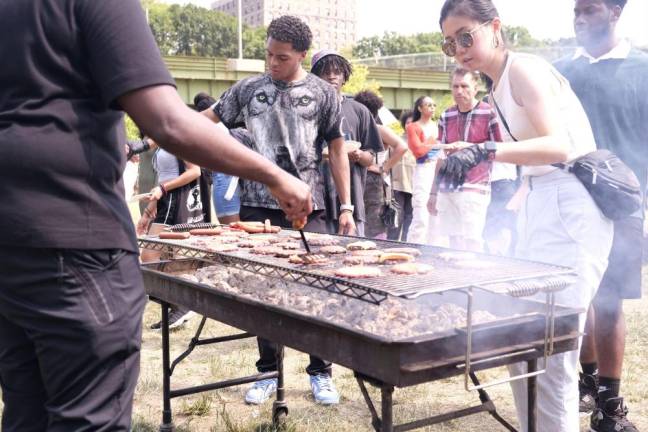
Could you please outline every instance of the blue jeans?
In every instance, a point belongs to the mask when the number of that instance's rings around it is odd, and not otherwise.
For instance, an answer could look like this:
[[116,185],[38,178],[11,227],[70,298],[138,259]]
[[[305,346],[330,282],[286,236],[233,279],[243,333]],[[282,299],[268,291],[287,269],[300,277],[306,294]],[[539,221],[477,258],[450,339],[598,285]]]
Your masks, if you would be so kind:
[[221,173],[215,172],[212,174],[213,184],[213,199],[214,207],[217,217],[230,216],[239,214],[240,210],[239,188],[238,185],[232,199],[228,201],[224,197],[229,186],[232,176]]

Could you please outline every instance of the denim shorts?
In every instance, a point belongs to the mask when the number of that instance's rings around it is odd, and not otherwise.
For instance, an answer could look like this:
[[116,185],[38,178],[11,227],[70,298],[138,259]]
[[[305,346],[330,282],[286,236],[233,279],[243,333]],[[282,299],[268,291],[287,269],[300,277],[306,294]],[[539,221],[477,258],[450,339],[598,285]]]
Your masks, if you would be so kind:
[[237,215],[240,211],[239,187],[237,186],[236,190],[232,199],[228,201],[224,197],[230,184],[231,176],[221,173],[214,172],[212,175],[213,177],[213,199],[214,207],[217,217]]

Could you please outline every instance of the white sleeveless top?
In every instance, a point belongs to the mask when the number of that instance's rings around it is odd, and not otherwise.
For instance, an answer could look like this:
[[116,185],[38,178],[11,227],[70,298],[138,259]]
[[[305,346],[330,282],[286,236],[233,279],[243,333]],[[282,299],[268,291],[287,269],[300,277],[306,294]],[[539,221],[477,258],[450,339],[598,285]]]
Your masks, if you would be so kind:
[[[567,81],[554,67],[544,60],[536,56],[509,52],[507,63],[499,83],[493,92],[497,104],[510,129],[511,134],[518,140],[524,140],[540,137],[523,108],[517,104],[512,95],[509,75],[512,62],[517,61],[531,62],[535,69],[542,71],[539,75],[542,81],[538,85],[555,95],[556,106],[550,108],[560,111],[558,117],[561,121],[562,134],[569,143],[568,162],[597,149],[589,121],[580,102]],[[543,166],[522,166],[522,174],[528,176],[541,176],[557,169],[549,165]],[[504,141],[514,141],[504,127],[504,123],[500,118],[500,128]]]

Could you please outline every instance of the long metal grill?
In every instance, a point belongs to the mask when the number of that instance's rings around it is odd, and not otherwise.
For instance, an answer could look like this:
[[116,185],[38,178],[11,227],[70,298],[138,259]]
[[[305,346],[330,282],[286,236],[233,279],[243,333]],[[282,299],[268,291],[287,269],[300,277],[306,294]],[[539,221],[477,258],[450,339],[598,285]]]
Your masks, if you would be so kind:
[[[381,277],[357,279],[347,279],[335,275],[335,269],[345,265],[341,262],[345,256],[331,255],[329,264],[318,266],[305,266],[291,263],[286,259],[254,254],[248,249],[240,248],[232,252],[213,252],[204,247],[192,245],[190,240],[161,240],[156,237],[140,238],[140,247],[168,252],[175,256],[207,258],[217,262],[262,274],[301,283],[374,303],[381,303],[388,295],[411,298],[424,294],[477,286],[517,296],[531,295],[540,292],[553,291],[564,288],[570,281],[570,276],[574,274],[571,269],[542,263],[475,253],[471,262],[479,265],[475,266],[460,260],[444,259],[441,254],[456,251],[438,247],[384,240],[373,240],[379,249],[399,247],[410,247],[418,249],[422,254],[415,261],[432,265],[434,269],[429,273],[422,275],[399,275],[389,272],[386,266]],[[361,239],[355,237],[330,235],[342,246]],[[290,234],[291,230],[282,230],[280,236],[296,241]],[[195,226],[174,226],[175,231],[186,230]]]

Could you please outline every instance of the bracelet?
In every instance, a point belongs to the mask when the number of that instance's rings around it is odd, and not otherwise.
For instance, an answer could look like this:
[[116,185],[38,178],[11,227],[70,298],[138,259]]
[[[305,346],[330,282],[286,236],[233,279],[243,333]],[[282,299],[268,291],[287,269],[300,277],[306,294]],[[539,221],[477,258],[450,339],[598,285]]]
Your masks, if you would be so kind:
[[344,211],[348,211],[352,213],[354,212],[355,208],[353,205],[349,204],[341,204],[339,208],[340,208],[340,213]]
[[157,186],[161,189],[163,196],[166,196],[168,193],[167,188],[166,190],[165,186],[161,183]]
[[340,215],[341,215],[346,212],[351,213],[352,215],[353,211],[354,210],[348,209],[341,209],[340,211]]

